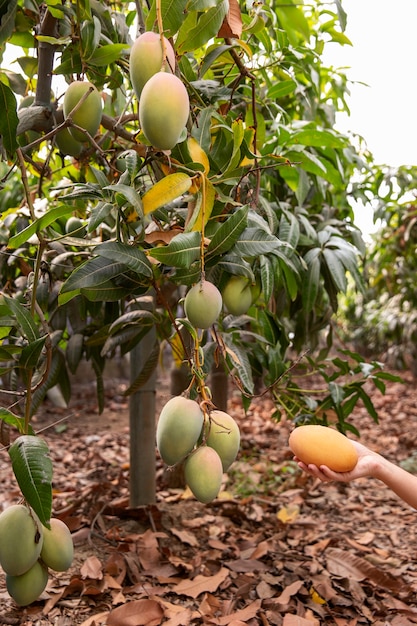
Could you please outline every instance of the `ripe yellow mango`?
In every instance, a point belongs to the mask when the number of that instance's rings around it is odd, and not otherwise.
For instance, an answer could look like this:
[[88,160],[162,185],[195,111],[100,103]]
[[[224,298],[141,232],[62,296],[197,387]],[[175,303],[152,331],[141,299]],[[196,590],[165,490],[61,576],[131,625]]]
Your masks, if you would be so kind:
[[66,524],[61,520],[57,518],[51,518],[50,523],[51,529],[43,527],[43,535],[44,539],[40,557],[44,564],[48,567],[56,571],[66,571],[71,565],[73,559],[74,549],[71,534]]
[[338,431],[332,428],[320,425],[304,425],[294,429],[290,435],[289,440],[289,446],[293,453],[297,457],[306,464],[325,465],[334,471],[339,472],[344,472],[351,471],[356,465],[358,458],[357,452],[351,441],[344,435]]
[[184,85],[178,77],[164,70],[153,75],[146,83],[142,91],[139,104],[139,122],[144,135],[154,148],[161,150],[170,150],[177,144],[188,119],[190,103],[187,91]]
[[131,80],[133,88],[138,99],[140,98],[143,88],[146,83],[153,75],[162,70],[169,72],[173,72],[175,68],[175,53],[168,39],[163,37],[166,57],[164,66],[163,53],[160,34],[150,31],[146,31],[137,38],[131,47],[129,67]]
[[163,407],[158,420],[156,434],[157,447],[163,461],[170,466],[174,465],[184,459],[189,452],[193,449],[201,434],[204,423],[204,418],[203,413],[199,405],[196,401],[181,396],[177,396],[170,399]]
[[210,412],[208,430],[206,438],[206,444],[217,452],[222,462],[223,472],[226,472],[236,458],[240,445],[240,431],[237,423],[230,415],[225,412],[218,410],[214,410]]
[[[75,81],[70,83],[64,96],[63,107],[64,118],[66,119],[85,94],[91,89],[91,91],[76,111],[71,116],[74,123],[87,131],[93,137],[97,132],[101,123],[102,113],[102,102],[101,95],[93,84],[87,81]],[[68,129],[74,139],[80,142],[84,142],[88,141],[86,135],[79,130],[71,127]]]
[[38,560],[28,571],[21,575],[17,576],[6,575],[6,586],[9,594],[19,606],[27,606],[36,600],[44,590],[48,581],[48,573],[47,569]]
[[212,448],[206,445],[202,445],[192,452],[185,462],[184,467],[185,480],[196,499],[203,503],[209,503],[218,495],[221,485],[223,473],[222,462],[217,452]]
[[252,304],[252,290],[250,281],[246,277],[234,275],[228,281],[222,293],[223,302],[229,313],[233,315],[242,315],[246,313]]
[[43,543],[43,534],[42,525],[33,510],[24,505],[12,505],[4,510],[0,516],[0,564],[5,572],[13,576],[18,576],[23,574],[29,570],[39,558]]
[[206,329],[210,327],[218,318],[222,307],[222,295],[215,285],[209,281],[203,280],[195,285],[187,292],[184,303],[185,314],[190,322],[195,328]]

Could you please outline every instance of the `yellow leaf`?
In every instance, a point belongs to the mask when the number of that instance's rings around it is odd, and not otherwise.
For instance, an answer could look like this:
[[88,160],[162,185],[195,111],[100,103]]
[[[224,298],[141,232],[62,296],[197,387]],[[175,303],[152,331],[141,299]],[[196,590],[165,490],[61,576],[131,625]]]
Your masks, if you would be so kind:
[[194,211],[186,227],[186,231],[194,231],[201,232],[203,227],[207,224],[212,212],[216,195],[215,189],[213,185],[207,177],[203,175],[202,178],[202,183],[197,195],[197,200]]
[[326,600],[315,590],[313,586],[311,586],[309,590],[309,592],[314,603],[315,602],[317,604],[322,604],[320,605],[326,604]]
[[284,506],[277,512],[277,517],[282,523],[287,524],[295,521],[299,514],[300,510],[298,505],[287,505],[289,506]]
[[204,150],[201,147],[197,140],[190,136],[187,142],[188,144],[188,149],[191,156],[194,162],[203,165],[205,174],[208,174],[210,170],[210,166],[208,157]]
[[193,180],[185,173],[173,173],[175,174],[170,174],[156,183],[147,191],[145,193],[142,198],[144,214],[146,215],[171,202],[179,197],[190,189]]

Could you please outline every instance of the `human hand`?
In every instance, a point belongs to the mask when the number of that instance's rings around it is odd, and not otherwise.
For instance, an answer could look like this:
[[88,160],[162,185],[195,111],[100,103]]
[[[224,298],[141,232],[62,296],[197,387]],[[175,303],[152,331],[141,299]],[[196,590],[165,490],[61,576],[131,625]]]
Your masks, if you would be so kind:
[[302,470],[324,482],[339,481],[344,482],[348,482],[361,477],[367,477],[375,475],[381,458],[380,455],[372,451],[362,444],[353,440],[350,441],[354,446],[358,455],[358,460],[353,470],[346,472],[336,472],[324,465],[318,466],[311,464],[307,465],[295,456],[294,459]]

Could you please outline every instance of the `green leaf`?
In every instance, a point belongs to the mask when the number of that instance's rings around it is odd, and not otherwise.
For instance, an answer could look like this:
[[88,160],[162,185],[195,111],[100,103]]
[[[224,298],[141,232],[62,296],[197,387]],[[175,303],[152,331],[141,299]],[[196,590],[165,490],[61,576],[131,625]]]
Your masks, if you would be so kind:
[[234,246],[233,253],[247,257],[255,257],[261,254],[265,254],[275,252],[277,248],[283,245],[278,238],[273,235],[268,234],[266,231],[259,228],[246,228]]
[[123,395],[128,396],[133,394],[140,390],[146,383],[150,378],[158,365],[160,357],[160,350],[161,350],[159,341],[156,341],[148,357],[141,370],[134,380],[131,383],[128,388],[124,391]]
[[204,13],[200,15],[196,26],[189,31],[188,26],[183,23],[183,33],[180,29],[179,38],[179,44],[177,48],[179,55],[194,50],[202,46],[218,33],[224,19],[227,14],[229,5],[228,0],[220,0],[215,7],[210,8]]
[[217,230],[211,240],[206,253],[206,260],[208,261],[215,257],[219,256],[230,250],[235,244],[241,234],[246,228],[249,208],[245,206],[232,213],[221,225]]
[[[24,434],[25,424],[24,419],[16,415],[7,409],[0,407],[0,420],[5,423],[17,429],[19,433]],[[29,434],[33,434],[33,430],[31,426],[29,426]]]
[[[0,46],[6,42],[11,36],[14,30],[15,26],[15,21],[17,4],[17,0],[6,0],[6,2],[1,2],[0,5],[1,9],[0,14],[1,17],[0,22]],[[4,13],[4,6],[8,7]],[[7,109],[1,109],[4,111]]]
[[297,84],[294,80],[291,79],[289,80],[280,81],[271,86],[268,90],[267,95],[269,99],[276,100],[286,96],[295,91]]
[[322,148],[327,147],[342,149],[347,145],[347,138],[342,136],[329,130],[320,129],[315,126],[312,126],[296,132],[292,137],[292,143],[297,143],[306,146],[313,146]]
[[26,370],[36,368],[47,338],[47,334],[34,341],[29,344],[23,348],[19,360],[19,367]]
[[275,10],[285,30],[292,45],[297,45],[298,41],[295,33],[301,34],[304,39],[308,40],[310,36],[310,31],[307,19],[301,9],[297,8],[294,4],[288,1],[284,6],[277,6]]
[[130,245],[117,242],[105,242],[94,249],[95,253],[110,260],[118,263],[122,263],[140,276],[144,276],[151,279],[153,274],[151,264],[143,251]]
[[108,44],[104,45],[99,48],[90,56],[88,60],[88,64],[98,67],[104,67],[111,64],[120,59],[121,56],[123,56],[123,50],[127,53],[129,48],[126,44],[120,43],[122,44]]
[[[187,3],[188,0],[161,0],[160,4],[161,8],[162,23],[163,23],[165,36],[169,37],[177,33],[184,21],[184,16]],[[147,18],[146,24],[147,30],[154,30],[154,27],[157,21],[156,16],[156,1],[153,0],[152,5]]]
[[72,273],[64,284],[61,289],[61,293],[65,293],[81,289],[94,288],[107,283],[112,278],[121,274],[126,271],[126,266],[124,263],[111,261],[101,256],[88,260],[77,268]]
[[51,516],[52,506],[52,485],[53,469],[48,447],[45,441],[37,436],[33,435],[22,435],[16,439],[9,449],[9,453],[12,463],[13,471],[22,493],[27,502],[33,509],[38,516],[43,525],[48,525]]
[[11,89],[0,80],[0,109],[3,113],[0,117],[0,134],[5,148],[8,154],[11,155],[15,152],[18,146],[17,141],[17,128],[18,124],[17,107],[16,99]]
[[306,281],[303,281],[303,287],[302,296],[303,308],[307,314],[308,313],[313,310],[316,301],[320,283],[320,267],[319,250],[317,249],[317,255],[310,261],[308,268]]
[[8,248],[15,249],[27,242],[34,234],[46,228],[60,218],[71,214],[74,210],[74,208],[67,205],[63,205],[49,210],[41,217],[24,229],[9,239],[8,244]]
[[347,284],[347,281],[344,267],[337,255],[335,250],[325,247],[323,250],[322,256],[326,264],[332,281],[336,287],[340,292],[345,292]]
[[167,265],[172,265],[173,267],[186,268],[199,259],[200,253],[200,248],[201,234],[197,232],[192,232],[188,233],[181,233],[175,236],[167,246],[153,248],[151,253],[153,258]]
[[4,295],[4,301],[10,311],[14,316],[18,322],[19,328],[23,333],[29,343],[34,342],[39,338],[39,330],[28,309],[17,299]]

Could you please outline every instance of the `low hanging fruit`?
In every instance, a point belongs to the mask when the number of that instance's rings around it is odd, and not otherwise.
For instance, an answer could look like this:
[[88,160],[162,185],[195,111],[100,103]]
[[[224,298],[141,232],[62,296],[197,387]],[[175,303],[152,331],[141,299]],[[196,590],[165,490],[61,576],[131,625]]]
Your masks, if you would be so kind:
[[160,71],[153,75],[145,84],[141,93],[139,104],[139,119],[141,128],[147,140],[158,150],[171,150],[177,144],[184,129],[189,115],[190,102],[186,88],[178,77],[165,71]]
[[184,303],[185,314],[190,322],[195,328],[206,329],[213,325],[217,320],[222,307],[222,297],[220,292],[214,284],[206,280],[202,280],[191,288],[186,295]]
[[141,97],[142,91],[145,84],[153,75],[162,70],[169,72],[173,72],[175,68],[175,53],[168,39],[163,36],[166,58],[164,62],[161,38],[159,34],[152,31],[146,31],[137,38],[131,47],[129,67],[131,80],[133,88],[138,99]]
[[192,451],[198,440],[201,434],[204,422],[204,417],[199,405],[196,401],[180,396],[176,396],[168,401],[164,406],[160,414],[157,425],[156,436],[158,450],[163,461],[170,466],[174,465],[182,460]]
[[[74,123],[88,132],[93,138],[98,130],[101,122],[102,114],[102,102],[101,95],[93,84],[87,81],[75,81],[70,83],[64,96],[63,107],[64,118],[67,119],[70,114]],[[88,141],[86,135],[81,131],[73,127],[69,127],[69,131],[74,139],[80,142],[84,142]],[[87,92],[89,92],[86,97],[75,112],[71,114],[73,110]]]
[[338,431],[332,428],[320,425],[303,425],[295,428],[290,435],[289,440],[289,446],[295,456],[307,465],[312,464],[319,466],[324,465],[337,472],[347,472],[352,470],[357,463],[358,457],[355,447],[347,437]]
[[217,452],[222,462],[223,472],[226,472],[235,460],[239,450],[240,444],[240,431],[237,423],[230,415],[225,412],[216,409],[210,412],[209,419],[208,432],[206,438],[206,444]]
[[245,314],[251,306],[253,299],[252,287],[249,279],[243,276],[234,275],[230,278],[222,292],[223,302],[229,313],[236,316]]
[[202,445],[189,455],[186,460],[184,466],[185,481],[198,501],[206,504],[215,499],[220,490],[222,480],[223,472],[222,462],[217,452],[212,448],[206,445]]
[[36,562],[40,555],[43,543],[43,534],[42,525],[33,510],[24,505],[12,505],[4,510],[0,516],[0,564],[5,572],[13,576],[18,576],[23,574],[29,570]]
[[50,529],[43,527],[43,535],[44,539],[40,556],[43,563],[48,567],[56,571],[64,571],[68,570],[72,563],[74,552],[74,547],[70,531],[66,524],[61,520],[57,518],[50,518]]
[[27,571],[21,575],[17,576],[13,576],[9,574],[6,575],[6,586],[9,594],[19,606],[26,606],[37,600],[37,599],[44,590],[48,581],[48,573],[47,569],[40,561],[36,561],[34,565]]

